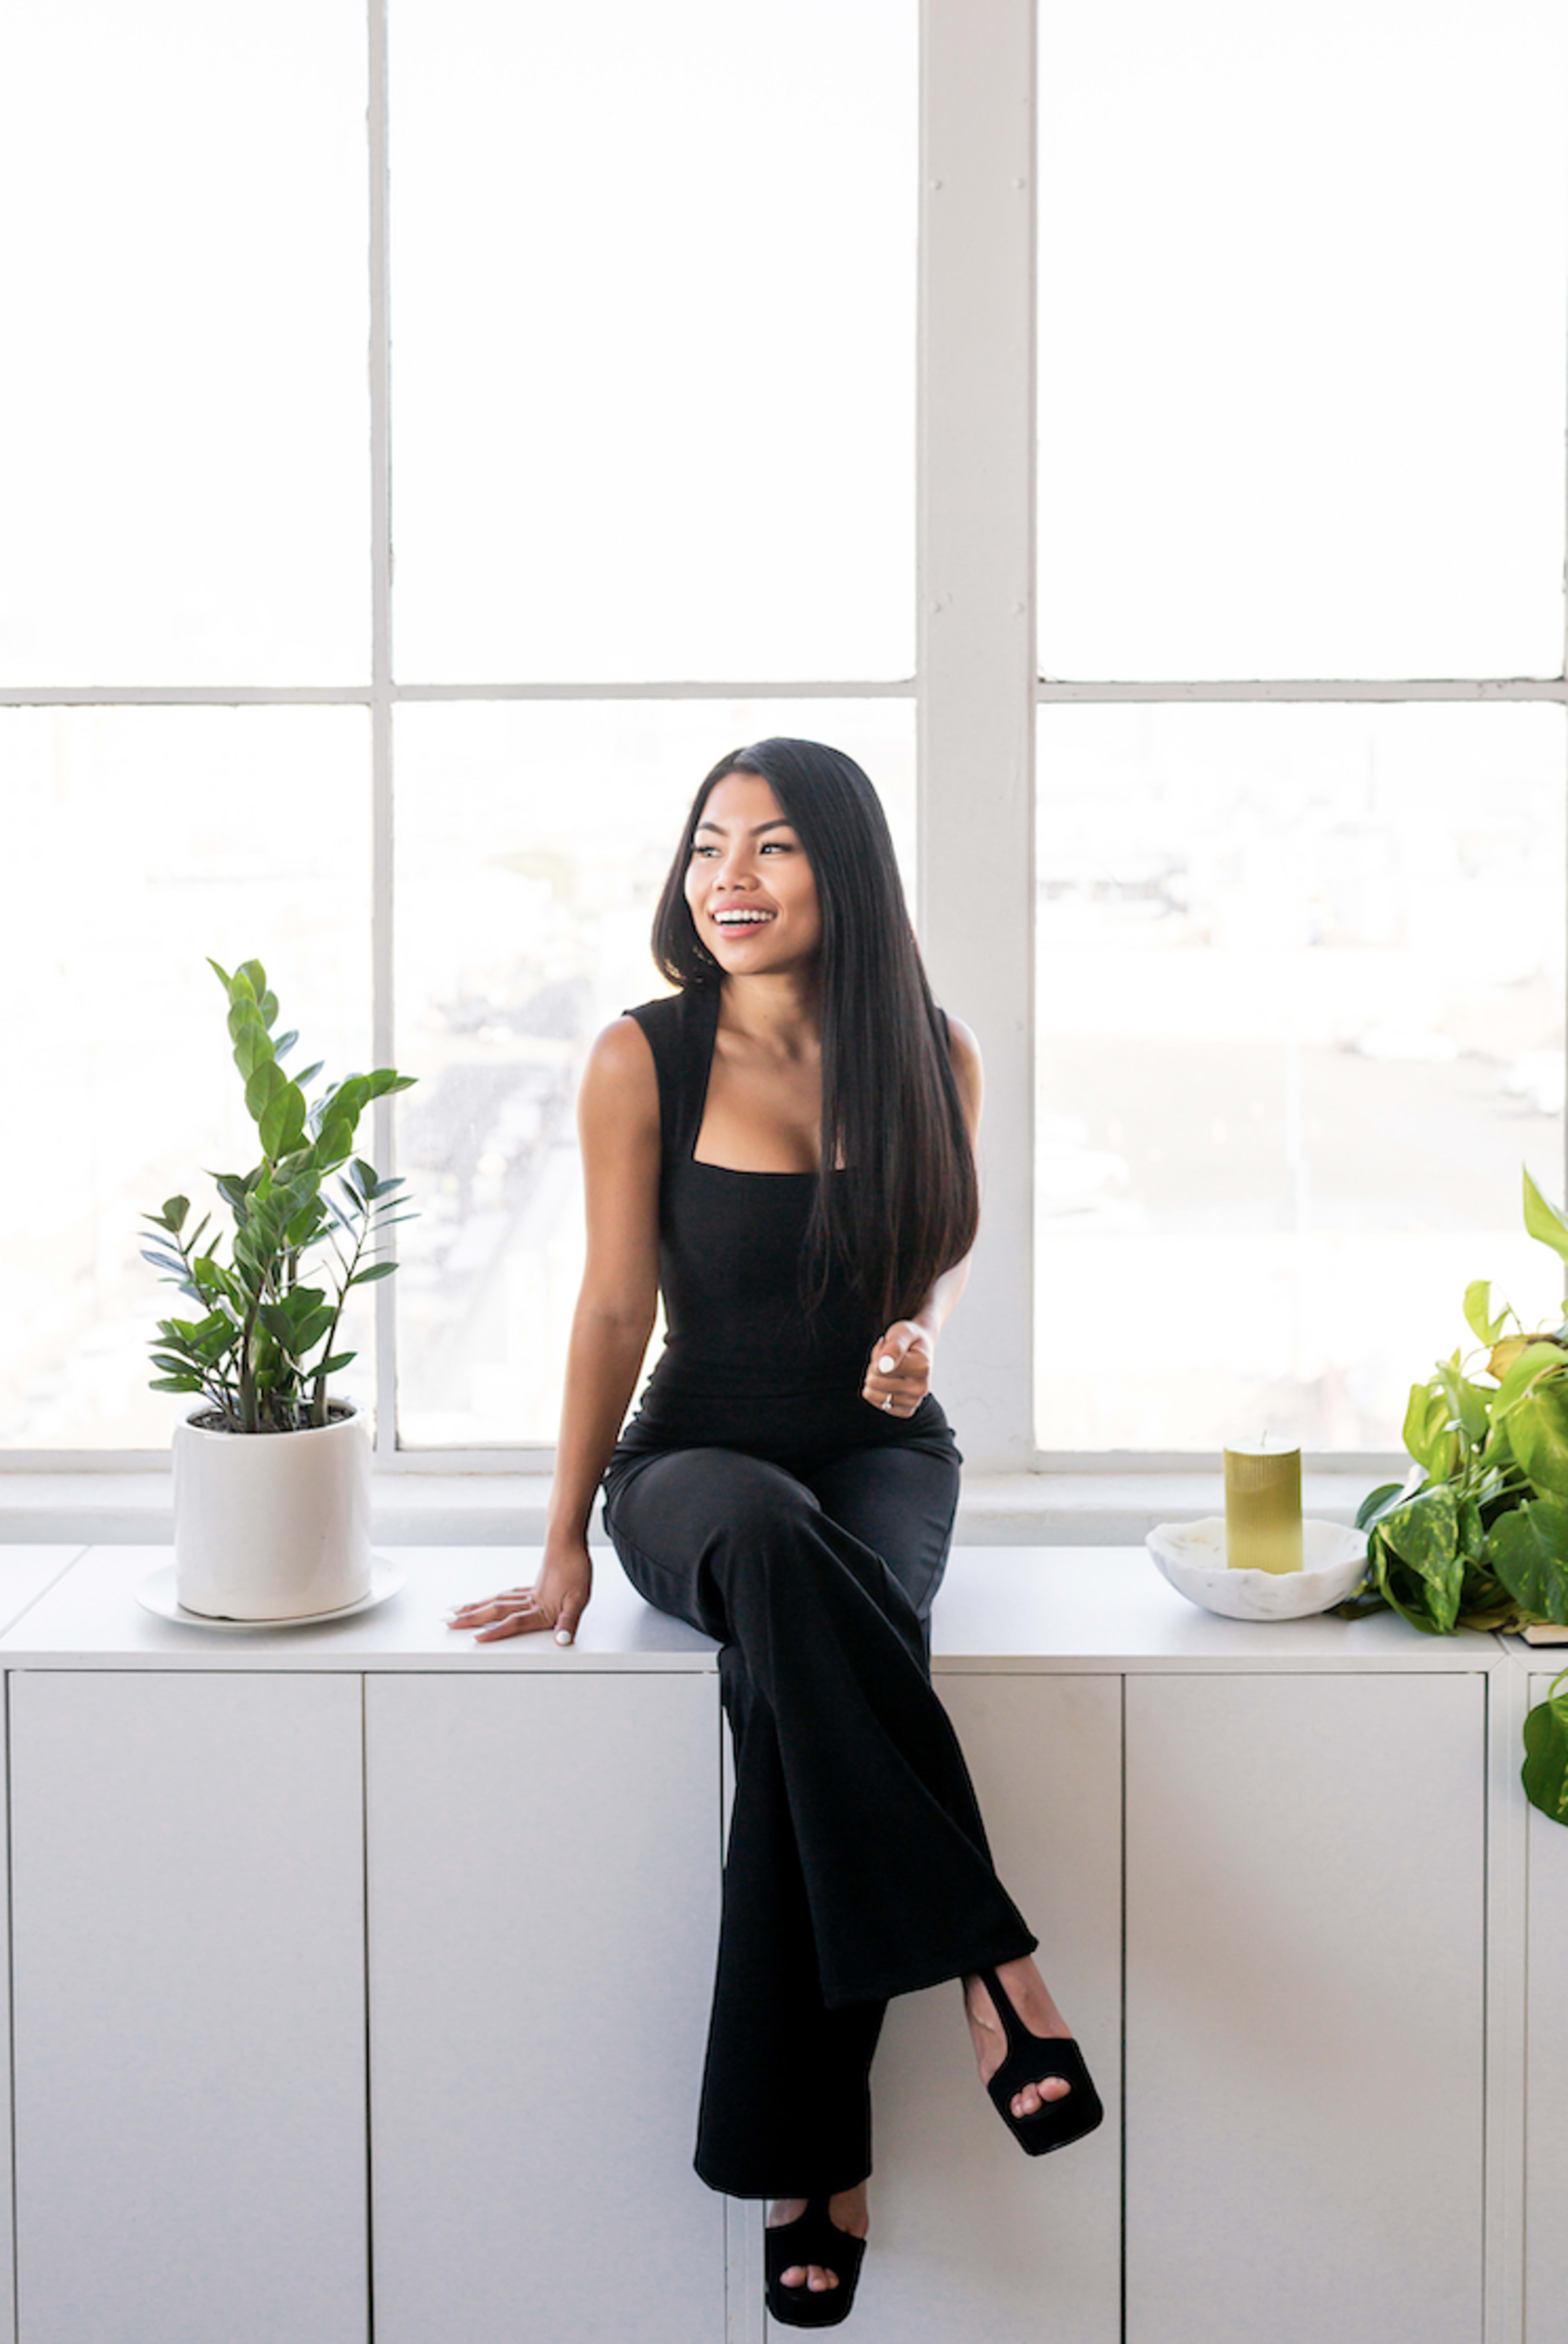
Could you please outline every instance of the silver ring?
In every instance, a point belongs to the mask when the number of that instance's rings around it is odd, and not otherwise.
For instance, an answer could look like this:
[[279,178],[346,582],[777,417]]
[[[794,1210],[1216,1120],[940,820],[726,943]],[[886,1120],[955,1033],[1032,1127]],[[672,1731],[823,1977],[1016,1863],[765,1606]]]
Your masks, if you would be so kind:
[[884,1412],[893,1412],[893,1399],[890,1394],[885,1397],[881,1404]]

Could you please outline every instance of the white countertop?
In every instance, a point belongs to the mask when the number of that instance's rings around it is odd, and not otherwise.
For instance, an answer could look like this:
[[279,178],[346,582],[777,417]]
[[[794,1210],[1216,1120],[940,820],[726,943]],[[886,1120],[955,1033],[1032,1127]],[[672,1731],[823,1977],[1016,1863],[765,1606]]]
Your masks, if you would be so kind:
[[[707,1638],[645,1606],[610,1557],[599,1557],[595,1594],[573,1648],[539,1635],[481,1646],[444,1626],[447,1607],[532,1577],[538,1549],[486,1546],[378,1548],[406,1575],[403,1589],[377,1609],[317,1625],[236,1633],[163,1621],[136,1602],[138,1582],[172,1561],[172,1550],[143,1546],[16,1546],[0,1549],[0,1666],[238,1670],[713,1670],[716,1647]],[[1230,1621],[1198,1611],[1166,1584],[1140,1547],[957,1547],[932,1615],[936,1672],[1474,1672],[1525,1662],[1497,1637],[1466,1632],[1442,1639],[1420,1635],[1391,1612],[1352,1622],[1329,1616],[1267,1623]]]

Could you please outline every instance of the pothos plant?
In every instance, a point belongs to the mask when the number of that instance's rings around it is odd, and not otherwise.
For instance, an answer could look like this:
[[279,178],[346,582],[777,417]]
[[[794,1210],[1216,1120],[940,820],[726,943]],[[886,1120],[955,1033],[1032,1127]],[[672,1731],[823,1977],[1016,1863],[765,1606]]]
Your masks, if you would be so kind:
[[[1483,1278],[1467,1287],[1462,1310],[1480,1349],[1439,1361],[1432,1378],[1412,1387],[1402,1435],[1415,1468],[1404,1482],[1374,1489],[1358,1511],[1357,1524],[1370,1532],[1365,1590],[1341,1608],[1351,1615],[1388,1605],[1424,1633],[1451,1633],[1458,1628],[1513,1629],[1542,1622],[1568,1627],[1568,1317],[1556,1328],[1528,1330]],[[1568,1697],[1561,1692],[1566,1670],[1526,1719],[1523,1784],[1533,1803],[1568,1825]],[[1525,1230],[1568,1263],[1568,1218],[1546,1200],[1526,1171],[1523,1177]]]
[[235,1219],[226,1262],[218,1258],[219,1238],[206,1238],[212,1215],[189,1228],[190,1200],[178,1195],[143,1217],[154,1225],[143,1257],[200,1308],[199,1318],[161,1319],[153,1349],[154,1389],[206,1396],[215,1426],[237,1433],[260,1434],[322,1427],[341,1406],[328,1401],[328,1379],[357,1356],[335,1349],[343,1310],[351,1289],[392,1275],[397,1263],[378,1251],[385,1235],[402,1218],[399,1179],[383,1179],[352,1150],[359,1117],[374,1098],[408,1087],[414,1079],[384,1068],[328,1086],[309,1103],[306,1089],[322,1071],[319,1062],[291,1079],[280,1063],[299,1038],[294,1031],[274,1036],[279,1006],[260,962],[252,958],[229,974],[210,962],[228,997],[228,1031],[262,1149],[261,1161],[248,1173],[215,1175],[216,1187]]

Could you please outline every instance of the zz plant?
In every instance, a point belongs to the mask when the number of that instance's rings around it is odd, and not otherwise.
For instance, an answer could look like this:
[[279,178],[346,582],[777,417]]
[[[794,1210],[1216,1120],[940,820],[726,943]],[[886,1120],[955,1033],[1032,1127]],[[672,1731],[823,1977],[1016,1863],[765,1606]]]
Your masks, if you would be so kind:
[[[1358,1511],[1357,1525],[1369,1531],[1368,1583],[1342,1610],[1351,1615],[1388,1605],[1424,1633],[1451,1633],[1458,1628],[1513,1629],[1542,1622],[1568,1627],[1568,1318],[1555,1329],[1526,1331],[1505,1303],[1496,1309],[1490,1281],[1477,1279],[1467,1288],[1462,1309],[1481,1352],[1439,1361],[1431,1379],[1412,1388],[1402,1438],[1415,1466],[1405,1482],[1373,1490]],[[1561,1676],[1526,1720],[1523,1784],[1532,1802],[1559,1823],[1568,1824],[1568,1705]],[[1523,1213],[1527,1231],[1568,1263],[1568,1218],[1547,1201],[1525,1171]]]
[[408,1087],[414,1079],[387,1069],[347,1077],[307,1103],[307,1088],[322,1071],[319,1062],[291,1078],[280,1063],[299,1038],[294,1031],[274,1036],[279,1006],[260,962],[252,958],[229,974],[211,961],[228,1000],[228,1030],[263,1154],[249,1173],[216,1175],[216,1188],[235,1219],[226,1263],[218,1258],[218,1238],[206,1238],[212,1215],[189,1228],[190,1200],[178,1195],[143,1217],[154,1226],[142,1257],[199,1308],[198,1318],[161,1319],[153,1349],[154,1389],[206,1396],[212,1424],[243,1435],[323,1427],[329,1420],[328,1379],[357,1355],[335,1349],[342,1311],[352,1288],[392,1275],[397,1264],[378,1251],[385,1235],[402,1218],[399,1179],[383,1179],[353,1149],[359,1117],[373,1099]]

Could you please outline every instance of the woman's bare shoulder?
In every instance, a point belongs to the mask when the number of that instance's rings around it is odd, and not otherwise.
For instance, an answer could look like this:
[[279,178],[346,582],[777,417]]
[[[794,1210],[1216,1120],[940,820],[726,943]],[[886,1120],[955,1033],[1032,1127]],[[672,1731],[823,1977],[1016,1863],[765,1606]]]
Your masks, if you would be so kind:
[[636,1017],[625,1014],[614,1020],[598,1034],[589,1050],[579,1095],[580,1109],[585,1118],[597,1119],[600,1115],[633,1124],[648,1123],[657,1129],[658,1118],[658,1078],[651,1047]]
[[983,1069],[978,1040],[971,1028],[962,1019],[944,1012],[948,1030],[950,1055],[956,1080],[972,1125],[978,1118],[983,1089]]

